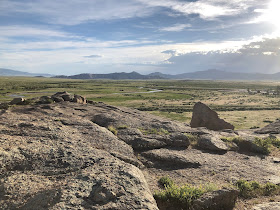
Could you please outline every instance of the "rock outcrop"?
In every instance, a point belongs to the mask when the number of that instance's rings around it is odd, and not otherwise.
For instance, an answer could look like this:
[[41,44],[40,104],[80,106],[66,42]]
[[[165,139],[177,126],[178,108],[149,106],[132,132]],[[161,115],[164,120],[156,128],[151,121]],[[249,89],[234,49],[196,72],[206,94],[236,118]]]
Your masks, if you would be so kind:
[[255,133],[262,134],[280,134],[280,121],[278,121],[280,120],[276,121],[268,125],[263,128],[256,130]]
[[192,128],[203,127],[205,127],[211,130],[218,131],[218,130],[229,129],[234,129],[234,126],[227,122],[222,119],[219,118],[217,113],[209,108],[208,106],[200,102],[199,102],[194,105],[192,118],[190,124]]
[[[235,151],[228,151],[227,145],[219,138],[223,136],[238,136],[238,132],[234,133],[229,130],[211,131],[205,128],[192,128],[185,124],[168,120],[132,109],[107,105],[103,103],[85,103],[85,99],[61,91],[51,97],[47,96],[39,98],[33,105],[15,106],[0,111],[0,207],[5,210],[12,209],[135,209],[159,209],[152,193],[159,189],[158,182],[159,177],[169,176],[179,184],[190,184],[197,185],[210,182],[219,185],[226,185],[242,179],[264,182],[278,179],[280,169],[279,162],[252,154],[239,153]],[[223,190],[204,195],[193,203],[198,209],[204,206],[219,208],[223,206],[229,209],[233,206],[236,198],[236,192]]]

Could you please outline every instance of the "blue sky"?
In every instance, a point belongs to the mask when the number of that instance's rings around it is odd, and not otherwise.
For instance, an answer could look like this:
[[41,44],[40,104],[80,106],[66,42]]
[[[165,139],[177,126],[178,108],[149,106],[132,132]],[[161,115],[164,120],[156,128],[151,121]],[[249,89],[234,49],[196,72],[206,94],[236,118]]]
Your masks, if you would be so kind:
[[157,71],[172,74],[205,70],[214,68],[227,71],[272,73],[280,72],[280,0],[274,0],[134,0],[15,0],[0,0],[0,67],[39,73],[64,74],[126,72],[136,71],[145,74]]

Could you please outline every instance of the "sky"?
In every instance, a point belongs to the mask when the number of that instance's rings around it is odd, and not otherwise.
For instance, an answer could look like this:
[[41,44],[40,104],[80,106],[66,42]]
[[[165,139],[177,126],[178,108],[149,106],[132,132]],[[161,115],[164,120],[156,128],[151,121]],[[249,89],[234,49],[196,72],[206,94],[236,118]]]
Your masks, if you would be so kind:
[[136,71],[142,74],[157,72],[175,74],[213,69],[236,72],[248,72],[271,73],[280,72],[280,0],[121,0],[0,0],[0,68],[5,68],[36,73],[42,73],[71,75],[82,73],[98,73],[129,72]]

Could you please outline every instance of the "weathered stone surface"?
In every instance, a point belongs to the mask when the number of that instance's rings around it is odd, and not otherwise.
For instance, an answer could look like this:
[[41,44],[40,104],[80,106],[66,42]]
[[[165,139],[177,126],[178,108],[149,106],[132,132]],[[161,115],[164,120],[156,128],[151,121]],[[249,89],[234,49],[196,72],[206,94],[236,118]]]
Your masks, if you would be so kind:
[[200,162],[194,161],[193,161],[185,156],[180,154],[178,154],[167,149],[156,149],[158,150],[153,150],[146,152],[141,153],[141,155],[147,160],[142,160],[148,167],[165,168],[171,168],[175,169],[184,168],[197,168],[201,166]]
[[190,142],[188,138],[185,134],[180,133],[162,134],[150,134],[144,135],[139,129],[133,128],[126,128],[128,129],[123,129],[119,130],[118,135],[118,137],[133,147],[134,149],[139,150],[143,150],[159,148],[166,147],[166,146],[177,147],[187,148],[190,144]]
[[81,208],[88,209],[148,209],[154,210],[158,209],[153,197],[142,173],[137,167],[109,158],[105,158],[97,162],[91,167],[85,169],[77,176],[69,180],[67,186],[62,188],[60,201],[52,209],[74,208],[75,209]]
[[259,204],[253,207],[253,210],[279,210],[280,208],[280,202],[271,202],[267,203]]
[[[135,165],[142,166],[134,155],[132,148],[105,128],[99,126],[86,119],[73,114],[75,108],[70,112],[61,104],[51,104],[49,109],[41,109],[46,105],[36,105],[32,109],[25,107],[17,107],[12,111],[6,112],[1,115],[0,144],[0,203],[1,209],[14,209],[18,208],[29,209],[120,209],[158,209],[142,173]],[[81,106],[76,112],[82,112]]]
[[227,122],[222,119],[219,118],[217,113],[209,108],[208,106],[200,102],[199,102],[194,105],[192,119],[190,124],[192,128],[201,127],[205,127],[211,130],[215,130],[216,131],[226,129],[234,129],[234,126]]
[[279,120],[277,121],[272,123],[266,126],[265,127],[255,131],[255,133],[262,134],[280,134],[280,122]]
[[210,134],[204,134],[206,135],[201,135],[198,139],[197,146],[202,149],[216,151],[221,152],[228,151],[229,149],[227,145],[221,140],[219,136]]
[[196,210],[228,210],[233,209],[234,206],[238,195],[238,191],[234,189],[221,189],[221,190],[210,192],[203,195],[198,199],[194,201],[193,205],[193,209]]
[[[260,135],[241,131],[237,133],[230,130],[212,131],[205,128],[191,128],[185,124],[171,121],[132,109],[110,106],[103,103],[82,104],[76,103],[69,103],[66,92],[58,94],[63,101],[61,103],[41,104],[30,106],[13,106],[0,112],[0,208],[5,210],[12,209],[125,209],[158,209],[151,193],[159,189],[157,181],[161,176],[170,176],[178,185],[189,184],[197,185],[210,182],[218,185],[222,185],[241,179],[263,183],[274,180],[279,183],[279,164],[274,162],[271,158],[245,152],[226,151],[221,142],[211,138],[215,136],[231,137],[262,136]],[[211,146],[205,147],[215,149],[210,152],[190,144],[189,140],[185,133],[192,134],[201,139],[206,135],[210,135]],[[210,196],[202,202],[208,204],[216,200]],[[115,135],[107,129],[110,125],[116,130]],[[225,199],[221,197],[218,205],[222,205]],[[172,207],[177,210],[179,206]]]
[[11,105],[15,105],[24,104],[22,103],[26,100],[23,98],[15,98],[10,102]]

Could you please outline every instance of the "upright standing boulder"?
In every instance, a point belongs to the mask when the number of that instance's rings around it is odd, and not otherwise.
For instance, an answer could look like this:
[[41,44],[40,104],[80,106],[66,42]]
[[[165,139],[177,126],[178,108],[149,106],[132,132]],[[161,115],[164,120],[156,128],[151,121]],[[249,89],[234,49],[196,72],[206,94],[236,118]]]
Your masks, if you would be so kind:
[[201,127],[205,127],[211,130],[215,130],[216,131],[226,129],[234,129],[234,126],[227,122],[222,119],[220,119],[217,113],[209,108],[208,106],[200,102],[199,102],[194,105],[192,119],[190,124],[192,128]]

